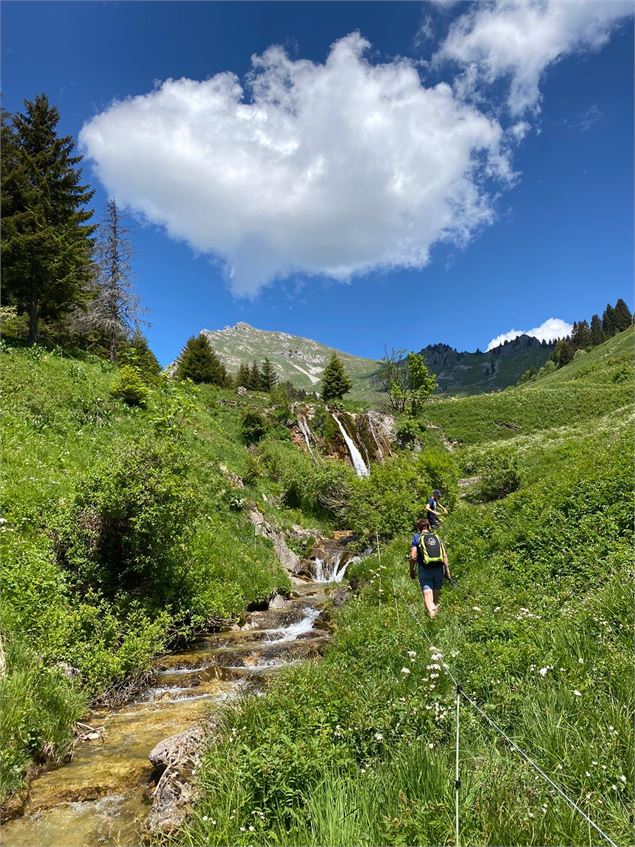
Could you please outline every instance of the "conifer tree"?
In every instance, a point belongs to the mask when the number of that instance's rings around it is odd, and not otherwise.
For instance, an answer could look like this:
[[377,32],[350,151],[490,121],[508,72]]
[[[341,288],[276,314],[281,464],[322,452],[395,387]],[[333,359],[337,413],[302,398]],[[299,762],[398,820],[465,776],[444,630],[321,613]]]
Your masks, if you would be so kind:
[[2,250],[5,301],[29,316],[28,343],[36,343],[39,335],[38,321],[61,318],[78,304],[86,303],[90,298],[90,283],[94,275],[92,254],[94,226],[87,223],[93,212],[84,208],[95,192],[81,184],[80,157],[72,155],[74,144],[71,136],[58,137],[56,129],[59,118],[58,110],[50,105],[45,95],[38,95],[33,101],[25,100],[25,112],[14,114],[10,128],[5,115],[3,122],[2,185],[3,203]]
[[573,359],[575,351],[569,339],[560,339],[556,344],[552,357],[552,358],[558,368],[570,363]]
[[571,343],[575,349],[585,349],[592,345],[592,341],[591,328],[586,320],[578,322],[574,322],[570,339]]
[[605,338],[611,338],[617,331],[617,324],[615,310],[611,304],[607,304],[602,317],[602,327]]
[[256,362],[254,361],[249,369],[249,374],[247,388],[253,391],[261,391],[261,374],[258,366]]
[[223,386],[227,383],[227,374],[224,366],[216,354],[211,348],[205,336],[202,334],[192,337],[188,340],[181,354],[177,365],[176,374],[179,379],[189,379],[195,383],[205,383]]
[[633,316],[624,300],[620,297],[615,305],[614,312],[615,323],[617,332],[620,332],[630,327],[633,320]]
[[73,322],[79,330],[96,331],[104,338],[110,360],[115,362],[119,345],[134,331],[139,329],[141,308],[138,297],[133,289],[131,264],[132,248],[128,237],[129,229],[124,223],[116,200],[110,199],[107,204],[105,217],[102,223],[98,226],[96,252],[98,271],[96,282],[96,296],[84,312],[78,310]]
[[261,390],[268,392],[271,392],[275,387],[278,381],[277,375],[274,366],[268,358],[265,359],[262,364],[261,371]]
[[604,341],[604,335],[602,327],[602,323],[598,315],[594,314],[591,320],[591,342],[594,347],[600,344]]
[[250,370],[248,365],[241,363],[238,369],[235,380],[237,387],[241,386],[247,388],[249,387],[250,374]]
[[160,364],[150,347],[147,340],[140,330],[137,330],[123,348],[118,353],[117,361],[123,364],[128,364],[133,366],[146,377],[152,380],[156,379],[161,373],[162,369]]
[[350,391],[352,387],[352,382],[346,371],[342,362],[335,352],[333,353],[323,372],[322,379],[322,388],[321,397],[325,402],[329,402],[342,399],[343,395]]

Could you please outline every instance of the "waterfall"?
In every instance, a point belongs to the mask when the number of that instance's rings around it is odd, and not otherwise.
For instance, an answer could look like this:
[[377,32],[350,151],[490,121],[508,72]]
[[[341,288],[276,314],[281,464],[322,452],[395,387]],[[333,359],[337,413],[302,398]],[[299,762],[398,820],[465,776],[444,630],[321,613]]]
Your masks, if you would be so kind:
[[301,432],[304,438],[309,453],[313,456],[313,453],[310,442],[311,434],[308,424],[305,418],[298,416],[298,425]]
[[360,452],[354,442],[350,437],[339,419],[333,411],[332,416],[339,428],[348,448],[354,468],[358,476],[364,477],[369,476],[370,472],[364,461]]
[[331,561],[326,561],[321,558],[315,558],[313,562],[313,579],[317,582],[327,583],[330,582],[341,582],[348,566],[353,559],[347,559],[341,567],[339,566],[344,555],[344,551],[339,551]]

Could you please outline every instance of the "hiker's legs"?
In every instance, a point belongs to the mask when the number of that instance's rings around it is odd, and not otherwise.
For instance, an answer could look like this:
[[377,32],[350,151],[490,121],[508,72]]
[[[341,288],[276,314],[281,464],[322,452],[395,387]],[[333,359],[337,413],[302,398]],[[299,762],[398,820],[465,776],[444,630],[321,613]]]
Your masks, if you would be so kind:
[[434,600],[434,594],[433,589],[426,585],[423,589],[423,596],[424,602],[428,613],[432,618],[436,613],[436,606]]
[[438,606],[440,597],[441,589],[439,588],[434,588],[433,591],[433,598],[435,606]]

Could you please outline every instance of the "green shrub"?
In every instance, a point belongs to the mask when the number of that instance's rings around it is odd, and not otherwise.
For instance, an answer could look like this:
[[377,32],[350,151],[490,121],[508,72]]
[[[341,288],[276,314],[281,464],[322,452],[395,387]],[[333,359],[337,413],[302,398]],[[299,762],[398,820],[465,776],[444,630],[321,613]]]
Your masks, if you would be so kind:
[[149,389],[143,381],[138,371],[133,367],[129,365],[124,365],[121,369],[115,382],[111,390],[111,395],[116,398],[120,399],[128,405],[134,407],[146,407],[149,396]]
[[174,591],[182,557],[179,545],[196,511],[196,496],[187,479],[184,455],[171,443],[164,444],[148,439],[133,445],[123,445],[120,454],[95,471],[79,488],[76,497],[56,530],[58,559],[75,585],[82,590],[96,586],[112,597],[120,590],[140,592],[159,601],[165,601]]
[[256,410],[249,410],[244,413],[241,423],[241,432],[243,442],[247,445],[258,443],[265,435],[268,429],[268,425],[263,415]]
[[420,443],[422,436],[422,430],[420,422],[416,418],[406,415],[399,418],[396,428],[395,433],[399,446],[403,448],[413,447],[415,444]]
[[517,490],[520,485],[520,477],[517,462],[510,456],[504,453],[492,453],[479,463],[481,468],[481,479],[478,486],[477,495],[478,499],[485,502],[500,499]]

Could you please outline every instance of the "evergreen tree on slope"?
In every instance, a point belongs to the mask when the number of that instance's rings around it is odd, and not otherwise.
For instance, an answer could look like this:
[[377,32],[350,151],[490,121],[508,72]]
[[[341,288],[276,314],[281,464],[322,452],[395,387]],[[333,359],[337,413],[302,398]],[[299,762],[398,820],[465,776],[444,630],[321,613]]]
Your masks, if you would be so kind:
[[11,127],[3,115],[2,189],[3,199],[2,253],[5,302],[16,306],[19,313],[29,315],[29,344],[37,343],[39,334],[38,321],[62,317],[78,304],[86,303],[90,298],[90,283],[94,276],[92,255],[94,226],[87,223],[93,214],[84,208],[95,192],[81,184],[80,157],[72,155],[74,145],[71,136],[58,137],[56,129],[60,114],[44,95],[38,95],[33,101],[25,100],[25,112],[14,114]]
[[276,385],[278,381],[277,375],[274,366],[268,358],[265,358],[262,364],[260,376],[261,390],[268,392],[271,392]]
[[594,314],[591,320],[591,342],[594,347],[600,344],[604,341],[604,335],[602,327],[602,323],[598,315]]
[[205,336],[201,334],[192,337],[188,340],[182,352],[177,365],[176,374],[179,379],[189,379],[195,383],[215,384],[221,386],[225,385],[227,381],[227,374],[224,366],[216,354],[211,348]]
[[322,388],[321,397],[326,402],[330,402],[334,400],[340,400],[352,387],[352,382],[346,371],[342,362],[336,353],[333,353],[323,372],[322,379]]
[[610,304],[607,304],[602,317],[602,327],[605,338],[611,338],[617,331],[617,321],[614,307]]
[[633,316],[624,300],[620,297],[614,306],[614,315],[616,330],[620,332],[630,327],[633,320]]

